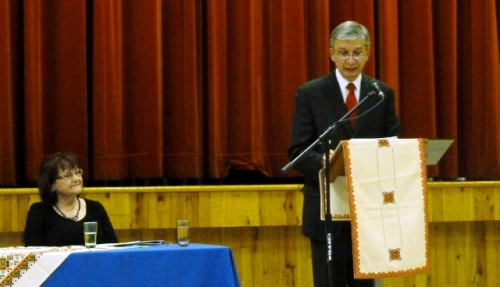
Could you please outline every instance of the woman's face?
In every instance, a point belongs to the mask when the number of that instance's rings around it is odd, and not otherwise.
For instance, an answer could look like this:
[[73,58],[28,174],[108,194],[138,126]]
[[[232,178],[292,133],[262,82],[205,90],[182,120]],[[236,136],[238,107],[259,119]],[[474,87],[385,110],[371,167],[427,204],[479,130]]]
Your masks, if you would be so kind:
[[68,169],[64,170],[60,167],[58,171],[58,176],[56,180],[52,186],[52,188],[58,195],[62,196],[66,196],[77,195],[81,193],[83,185],[83,181],[82,177],[83,171],[76,166],[72,169]]

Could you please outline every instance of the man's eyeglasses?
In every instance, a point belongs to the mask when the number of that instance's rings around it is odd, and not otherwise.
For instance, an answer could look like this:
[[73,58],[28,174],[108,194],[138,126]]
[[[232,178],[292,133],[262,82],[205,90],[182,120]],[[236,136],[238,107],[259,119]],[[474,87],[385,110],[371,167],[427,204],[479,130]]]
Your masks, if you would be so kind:
[[72,171],[71,171],[67,174],[60,176],[56,177],[55,179],[72,178],[74,176],[82,176],[83,174],[83,170],[78,168],[79,169],[76,169]]
[[339,57],[340,59],[344,60],[344,61],[349,59],[352,55],[352,57],[354,60],[359,60],[365,57],[366,54],[362,52],[356,52],[350,53],[343,51],[345,52],[337,52],[336,50],[336,53]]

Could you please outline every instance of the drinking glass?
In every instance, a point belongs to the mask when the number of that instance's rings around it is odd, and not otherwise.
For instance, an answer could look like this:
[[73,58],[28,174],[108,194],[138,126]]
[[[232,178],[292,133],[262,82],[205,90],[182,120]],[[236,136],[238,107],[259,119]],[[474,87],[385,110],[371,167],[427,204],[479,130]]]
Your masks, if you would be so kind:
[[98,223],[96,222],[84,222],[84,233],[85,247],[88,248],[95,248],[96,244],[96,242]]
[[180,247],[185,247],[189,245],[190,229],[190,225],[189,220],[184,219],[182,220],[177,220],[177,241]]

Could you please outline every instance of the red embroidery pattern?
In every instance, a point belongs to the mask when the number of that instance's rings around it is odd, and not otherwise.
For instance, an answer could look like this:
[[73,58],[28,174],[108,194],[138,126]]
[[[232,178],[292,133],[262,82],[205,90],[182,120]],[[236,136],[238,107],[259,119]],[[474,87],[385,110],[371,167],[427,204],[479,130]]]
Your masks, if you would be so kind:
[[13,277],[7,277],[2,281],[3,285],[1,286],[9,286],[13,285],[12,278]]
[[8,262],[6,258],[0,258],[0,270],[6,270],[9,266],[9,260]]
[[386,139],[381,139],[379,140],[378,141],[378,146],[379,148],[386,147],[390,147],[390,144],[388,140]]
[[394,191],[390,191],[392,192],[382,192],[383,198],[383,204],[395,204],[395,195]]
[[72,249],[69,247],[55,247],[45,248],[41,250],[37,250],[13,247],[14,248],[0,248],[0,271],[0,286],[6,287],[10,287],[16,284],[16,283],[36,262],[45,252],[66,251]]
[[37,259],[35,254],[31,253],[17,253],[13,254],[10,254],[0,258],[0,282],[1,286],[12,286],[33,264]]
[[398,249],[388,249],[389,255],[389,259],[390,261],[394,261],[396,260],[400,261],[402,260],[400,252],[400,248],[396,248]]

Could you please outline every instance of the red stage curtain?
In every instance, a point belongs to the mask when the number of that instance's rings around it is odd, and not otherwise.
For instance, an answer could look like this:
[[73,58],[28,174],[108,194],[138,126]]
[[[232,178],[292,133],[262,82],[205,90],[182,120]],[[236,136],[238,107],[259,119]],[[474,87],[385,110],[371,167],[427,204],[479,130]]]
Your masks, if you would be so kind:
[[286,157],[295,91],[300,84],[329,72],[333,67],[328,54],[330,30],[343,21],[352,19],[366,25],[372,36],[372,49],[365,71],[395,87],[397,109],[404,127],[404,137],[451,138],[456,140],[437,168],[430,169],[430,176],[446,179],[462,177],[473,180],[500,180],[500,95],[499,0],[416,0],[408,1],[386,0],[309,0],[177,1],[143,0],[23,0],[6,0],[0,3],[0,185],[20,184],[37,179],[39,162],[48,154],[58,151],[72,151],[79,156],[87,180],[112,180],[154,178],[223,178],[231,169],[259,171],[272,178],[282,177],[278,172],[289,161]]

